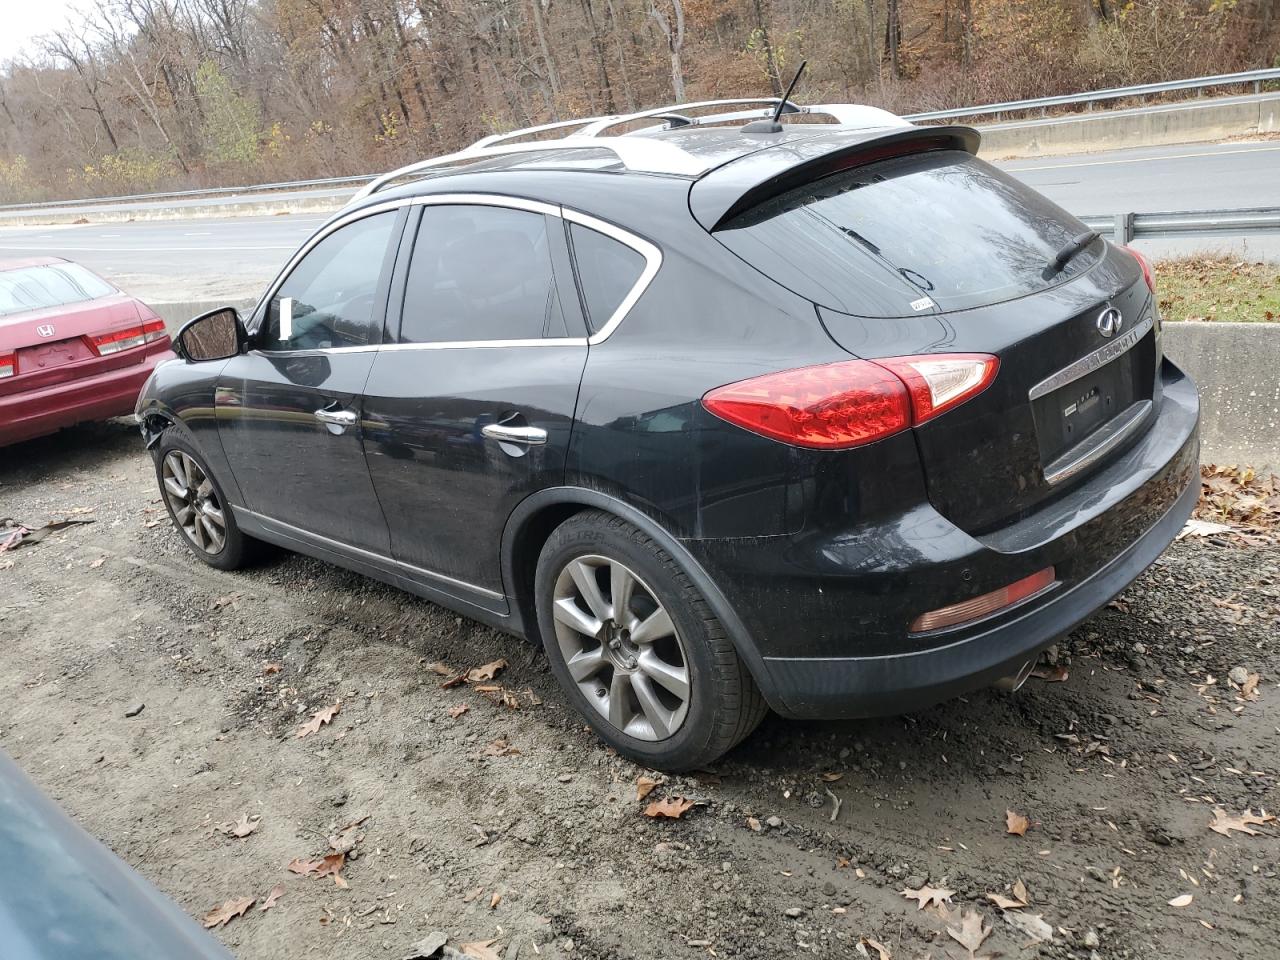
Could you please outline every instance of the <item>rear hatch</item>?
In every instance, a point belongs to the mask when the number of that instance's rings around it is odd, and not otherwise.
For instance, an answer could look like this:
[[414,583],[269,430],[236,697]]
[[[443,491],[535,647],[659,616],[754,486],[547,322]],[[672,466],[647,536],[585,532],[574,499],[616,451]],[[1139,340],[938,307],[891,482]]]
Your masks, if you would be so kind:
[[143,362],[146,351],[132,348],[163,337],[163,325],[136,301],[76,264],[57,262],[0,271],[0,395],[41,388]]
[[1158,403],[1159,330],[1153,300],[1136,259],[1099,239],[1088,240],[1059,268],[1051,265],[1059,251],[1087,233],[1087,227],[1048,200],[965,151],[944,146],[857,164],[770,196],[721,220],[712,234],[769,277],[816,303],[819,315],[833,339],[852,354],[868,359],[938,353],[994,354],[1001,364],[994,380],[983,392],[914,430],[932,504],[957,526],[979,535],[1016,521],[1083,480],[1141,435]]

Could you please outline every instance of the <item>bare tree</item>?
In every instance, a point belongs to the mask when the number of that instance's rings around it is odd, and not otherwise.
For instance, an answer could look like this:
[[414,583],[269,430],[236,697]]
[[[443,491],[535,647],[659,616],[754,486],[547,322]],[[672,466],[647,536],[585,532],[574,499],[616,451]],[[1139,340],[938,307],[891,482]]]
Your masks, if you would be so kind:
[[[685,34],[685,20],[682,0],[665,0],[662,4],[663,9],[659,9],[660,0],[650,0],[649,15],[657,24],[665,39],[669,52],[671,67],[672,92],[676,103],[682,103],[685,99],[685,83],[681,56]],[[671,10],[672,16],[667,13],[668,6]]]

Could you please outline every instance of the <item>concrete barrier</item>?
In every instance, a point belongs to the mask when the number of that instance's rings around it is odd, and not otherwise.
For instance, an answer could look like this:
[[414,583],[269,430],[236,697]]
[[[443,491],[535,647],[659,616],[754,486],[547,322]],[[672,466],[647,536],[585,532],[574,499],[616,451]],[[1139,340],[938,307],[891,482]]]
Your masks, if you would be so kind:
[[1202,406],[1202,458],[1204,462],[1241,464],[1280,472],[1280,323],[1237,323],[1184,321],[1164,324],[1164,352],[1194,378],[1199,386]]
[[[1202,405],[1202,457],[1204,462],[1241,464],[1280,472],[1280,323],[1235,323],[1185,321],[1164,324],[1164,352],[1198,382]],[[190,318],[220,306],[232,305],[246,315],[257,301],[194,301],[152,302],[148,305],[165,321],[171,336]]]
[[981,155],[990,159],[1085,153],[1125,148],[1220,140],[1232,136],[1280,132],[1280,92],[1240,97],[1195,101],[1132,109],[1092,112],[1034,120],[987,125],[982,127]]

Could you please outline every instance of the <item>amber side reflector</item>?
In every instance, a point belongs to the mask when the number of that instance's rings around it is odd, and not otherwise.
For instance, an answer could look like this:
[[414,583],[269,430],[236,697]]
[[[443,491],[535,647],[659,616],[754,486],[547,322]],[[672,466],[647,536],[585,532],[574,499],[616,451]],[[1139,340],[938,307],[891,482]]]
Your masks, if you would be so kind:
[[910,633],[924,633],[973,621],[1020,602],[1040,592],[1053,584],[1056,578],[1055,568],[1049,567],[999,589],[962,602],[922,614],[914,619],[909,626]]

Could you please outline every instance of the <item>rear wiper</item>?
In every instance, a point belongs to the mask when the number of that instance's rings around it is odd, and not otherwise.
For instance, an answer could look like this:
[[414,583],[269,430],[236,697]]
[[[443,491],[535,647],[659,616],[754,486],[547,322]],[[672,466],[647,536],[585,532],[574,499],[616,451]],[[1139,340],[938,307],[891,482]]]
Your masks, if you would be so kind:
[[1089,246],[1101,236],[1097,231],[1090,230],[1076,236],[1057,251],[1055,255],[1045,268],[1044,275],[1046,279],[1061,271],[1074,256]]

